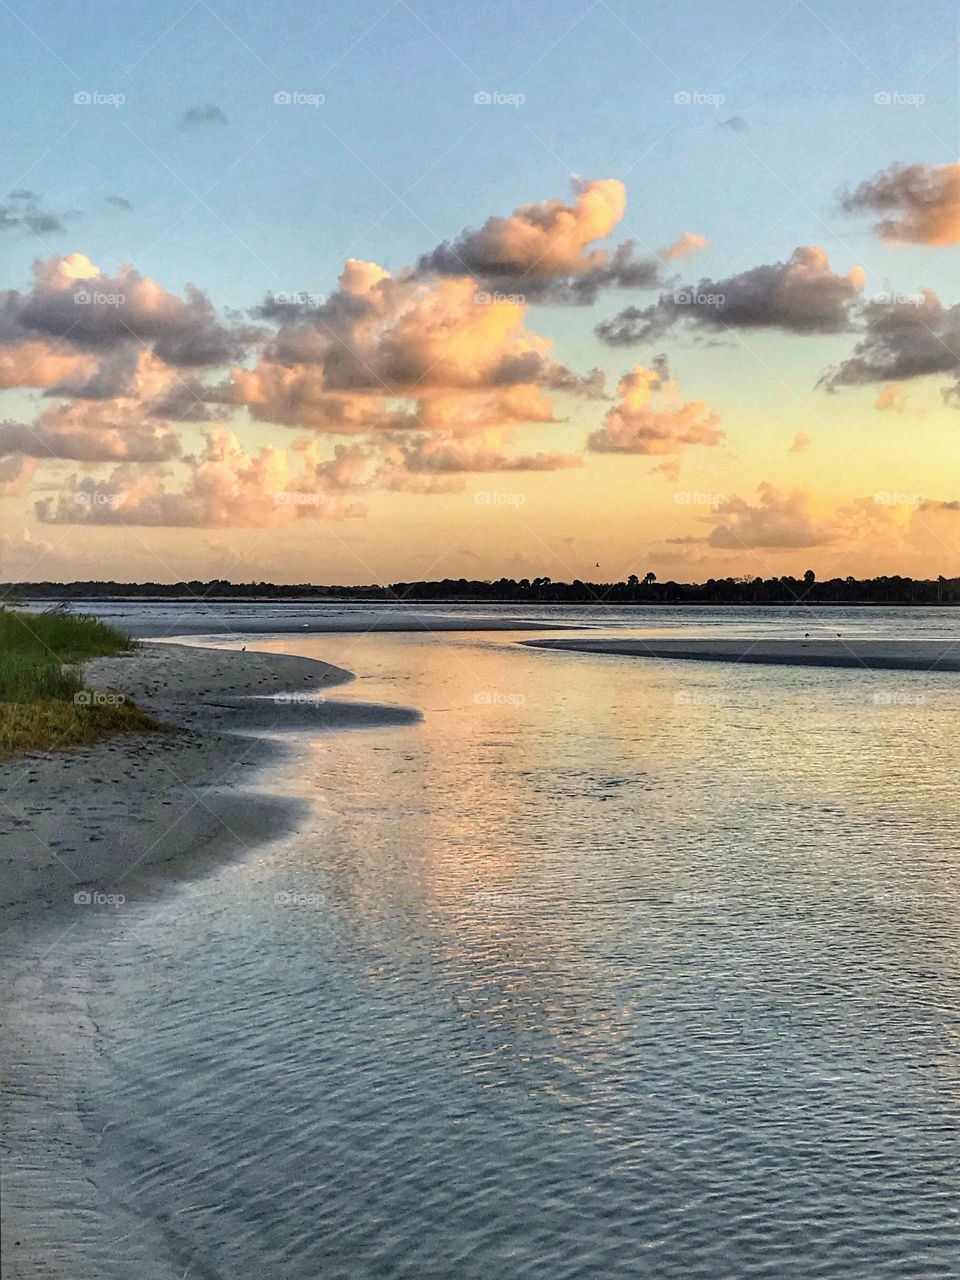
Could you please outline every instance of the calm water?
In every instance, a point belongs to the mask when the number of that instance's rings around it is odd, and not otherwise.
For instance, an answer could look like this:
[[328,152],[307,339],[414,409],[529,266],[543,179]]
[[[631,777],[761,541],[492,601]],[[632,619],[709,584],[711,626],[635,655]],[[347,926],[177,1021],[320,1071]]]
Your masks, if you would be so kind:
[[361,676],[342,696],[418,706],[422,724],[308,738],[272,782],[313,798],[314,813],[301,832],[149,901],[91,914],[41,963],[44,997],[70,982],[95,1028],[95,1051],[80,1080],[80,1114],[101,1216],[90,1223],[91,1250],[107,1274],[235,1280],[542,1280],[947,1277],[958,1275],[960,869],[955,802],[960,763],[960,683],[955,676],[643,661],[522,649],[511,635],[256,637],[256,647],[323,657]]

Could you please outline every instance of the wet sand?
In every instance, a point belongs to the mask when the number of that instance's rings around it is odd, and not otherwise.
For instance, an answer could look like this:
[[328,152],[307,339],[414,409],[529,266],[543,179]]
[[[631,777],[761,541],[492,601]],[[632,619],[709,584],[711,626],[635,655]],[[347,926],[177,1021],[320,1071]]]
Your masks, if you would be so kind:
[[90,969],[67,962],[64,946],[90,934],[101,941],[123,926],[123,907],[171,883],[292,830],[306,813],[305,801],[255,786],[256,771],[290,751],[289,730],[326,730],[409,723],[420,716],[407,708],[331,700],[324,693],[352,679],[352,674],[327,663],[294,656],[147,644],[132,654],[86,663],[85,682],[93,689],[119,691],[133,698],[165,726],[163,732],[122,735],[76,750],[25,756],[0,766],[0,831],[3,865],[0,888],[3,963],[7,977],[0,1065],[3,1272],[32,1280],[53,1276],[82,1280],[108,1280],[134,1273],[146,1280],[168,1280],[166,1240],[131,1218],[120,1240],[105,1233],[125,1219],[122,1210],[106,1213],[105,1190],[91,1182],[90,1165],[102,1136],[87,1112],[85,1089],[98,1070],[97,1000]]
[[841,667],[871,670],[905,670],[935,672],[960,671],[960,643],[932,640],[797,639],[704,638],[690,639],[580,637],[576,638],[525,640],[520,643],[534,647],[577,652],[676,660]]
[[213,859],[255,845],[292,827],[302,809],[298,800],[250,788],[256,769],[284,752],[284,730],[328,730],[409,722],[418,718],[414,710],[327,699],[322,692],[352,680],[351,673],[323,662],[294,656],[147,644],[131,654],[86,663],[85,680],[92,689],[118,691],[132,698],[166,727],[163,732],[121,735],[73,751],[25,756],[0,765],[0,835],[4,871],[0,881],[0,922],[5,924],[60,912],[76,916],[75,894],[130,894],[134,885],[168,871],[173,861]]

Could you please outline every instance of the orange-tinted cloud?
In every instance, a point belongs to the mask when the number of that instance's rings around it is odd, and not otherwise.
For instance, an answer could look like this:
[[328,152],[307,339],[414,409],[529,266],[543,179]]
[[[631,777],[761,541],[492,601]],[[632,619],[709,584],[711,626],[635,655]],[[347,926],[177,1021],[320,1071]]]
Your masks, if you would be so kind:
[[588,448],[594,452],[648,455],[673,455],[692,445],[718,445],[723,438],[716,413],[708,411],[703,401],[678,402],[676,386],[669,378],[665,363],[661,361],[654,369],[639,365],[621,378],[618,387],[618,401],[605,415],[602,425],[588,436]]
[[889,243],[946,246],[960,243],[960,163],[951,163],[939,166],[894,164],[860,184],[856,189],[841,196],[841,207],[849,213],[876,213],[884,215],[875,225],[876,232]]

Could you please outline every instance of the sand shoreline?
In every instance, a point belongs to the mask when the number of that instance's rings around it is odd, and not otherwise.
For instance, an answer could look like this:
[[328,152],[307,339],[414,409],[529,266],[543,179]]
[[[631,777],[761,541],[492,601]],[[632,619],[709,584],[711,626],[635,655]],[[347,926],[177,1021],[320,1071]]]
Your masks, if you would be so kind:
[[303,810],[298,799],[250,787],[263,767],[282,758],[288,748],[279,736],[286,730],[325,730],[411,722],[418,714],[407,709],[327,699],[322,692],[353,680],[353,674],[324,662],[302,657],[164,644],[145,644],[132,653],[85,663],[85,680],[92,689],[121,691],[167,727],[162,733],[120,735],[71,751],[23,756],[0,765],[0,836],[3,844],[4,874],[0,883],[0,923],[4,925],[63,915],[69,920],[84,903],[74,901],[74,894],[126,894],[167,873],[174,862],[212,860],[283,834]]
[[167,727],[163,733],[121,735],[62,753],[28,755],[0,765],[0,826],[5,871],[0,880],[0,916],[5,984],[0,1090],[2,1169],[2,1261],[5,1272],[31,1280],[54,1276],[101,1280],[134,1273],[146,1280],[165,1280],[184,1271],[170,1266],[169,1242],[154,1224],[132,1218],[95,1179],[96,1157],[104,1126],[90,1106],[89,1082],[101,1072],[97,1007],[105,995],[97,986],[101,952],[125,926],[128,907],[161,895],[247,849],[281,838],[302,820],[308,805],[296,796],[271,790],[273,766],[281,765],[296,740],[283,741],[284,730],[321,730],[412,723],[419,713],[403,708],[336,700],[323,694],[353,679],[351,672],[306,657],[148,643],[131,654],[86,663],[85,680],[92,689],[123,691]]
[[850,668],[862,670],[896,670],[935,673],[960,671],[960,643],[935,640],[869,640],[850,638],[812,639],[688,638],[684,639],[587,637],[572,639],[540,639],[519,641],[526,646],[560,651],[672,660]]

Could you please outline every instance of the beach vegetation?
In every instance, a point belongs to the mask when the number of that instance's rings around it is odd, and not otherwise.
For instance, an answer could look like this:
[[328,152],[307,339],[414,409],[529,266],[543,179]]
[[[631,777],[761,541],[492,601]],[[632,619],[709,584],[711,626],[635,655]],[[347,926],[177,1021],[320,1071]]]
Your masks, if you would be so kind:
[[0,759],[32,751],[52,751],[85,744],[115,733],[158,729],[156,722],[123,693],[88,689],[82,681],[82,663],[93,658],[131,652],[136,644],[118,630],[92,617],[76,615],[57,609],[39,614],[4,608],[0,610]]

